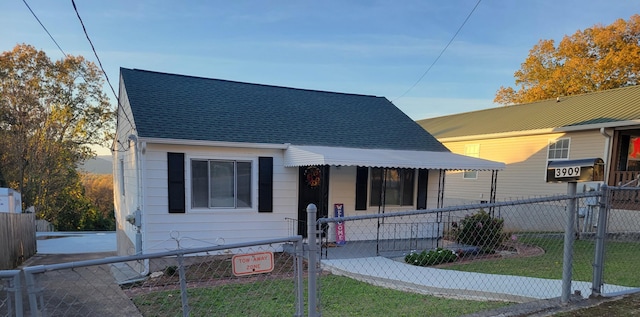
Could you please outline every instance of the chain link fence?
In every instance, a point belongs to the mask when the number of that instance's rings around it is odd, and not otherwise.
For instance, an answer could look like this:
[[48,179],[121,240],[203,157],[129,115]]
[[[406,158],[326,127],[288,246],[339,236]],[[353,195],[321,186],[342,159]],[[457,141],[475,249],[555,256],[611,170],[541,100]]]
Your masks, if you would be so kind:
[[[228,245],[193,249],[186,249],[150,254],[25,267],[20,271],[3,271],[0,277],[4,283],[0,303],[0,316],[301,316],[304,308],[303,295],[304,290],[302,240],[299,236],[283,239],[265,240],[252,243]],[[148,271],[143,273],[135,269],[147,267]],[[24,278],[20,278],[22,271]]]
[[[633,287],[640,287],[640,276],[637,272],[637,267],[640,260],[640,187],[606,187],[603,191],[603,198],[607,207],[604,219],[596,217],[594,223],[605,228],[601,234],[604,238],[603,250],[595,250],[603,256],[602,281],[596,279],[595,283],[603,283],[602,294],[617,292],[606,285],[615,284]],[[597,275],[593,277],[598,279]]]
[[20,270],[0,271],[0,316],[379,316],[388,315],[421,316],[425,315],[458,316],[519,303],[560,297],[566,302],[568,296],[614,295],[639,290],[640,279],[635,270],[640,258],[640,217],[639,188],[606,187],[599,191],[431,209],[389,213],[381,209],[379,213],[335,218],[323,218],[307,226],[309,237],[305,244],[300,236],[251,243],[173,250],[168,252],[24,267]]
[[[564,302],[576,294],[582,296],[615,294],[637,290],[640,286],[640,277],[634,272],[640,257],[637,253],[640,240],[640,205],[637,198],[638,189],[605,188],[610,197],[617,197],[620,201],[602,199],[604,191],[587,191],[578,194],[541,197],[492,203],[454,206],[430,210],[386,213],[382,209],[378,214],[319,219],[319,227],[328,226],[329,231],[321,236],[345,236],[345,241],[334,242],[324,238],[321,251],[321,268],[331,275],[321,276],[318,284],[322,285],[329,276],[346,277],[342,285],[332,285],[331,290],[353,288],[352,280],[405,292],[451,298],[481,302],[449,306],[458,308],[461,314],[467,313],[486,303],[523,303],[541,299],[562,298]],[[325,309],[336,306],[335,298],[320,286],[320,307]],[[599,225],[604,227],[600,240],[606,252],[602,261],[597,258]],[[383,303],[377,309],[381,311],[394,307],[393,303]],[[595,280],[599,266],[604,269],[603,280]],[[598,217],[602,208],[608,221],[604,224]],[[432,311],[433,307],[417,307],[413,303],[415,309]],[[427,305],[438,306],[428,301],[418,301]],[[333,234],[333,230],[341,230],[340,234]],[[446,314],[439,310],[436,314]]]

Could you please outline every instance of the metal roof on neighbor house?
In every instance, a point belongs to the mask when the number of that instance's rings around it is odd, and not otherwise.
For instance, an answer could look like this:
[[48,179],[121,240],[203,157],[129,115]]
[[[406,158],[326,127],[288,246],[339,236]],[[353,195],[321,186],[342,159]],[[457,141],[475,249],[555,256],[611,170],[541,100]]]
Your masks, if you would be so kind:
[[238,82],[140,70],[121,68],[121,78],[131,109],[138,136],[143,138],[229,142],[305,145],[359,148],[450,152],[443,145],[388,100],[382,97],[300,89]]
[[631,123],[640,124],[640,86],[627,87],[567,97],[560,97],[559,101],[555,99],[517,105],[499,107],[421,120],[417,121],[420,125],[438,139],[504,133],[549,129],[565,129],[570,128],[579,129],[583,128],[608,127]]

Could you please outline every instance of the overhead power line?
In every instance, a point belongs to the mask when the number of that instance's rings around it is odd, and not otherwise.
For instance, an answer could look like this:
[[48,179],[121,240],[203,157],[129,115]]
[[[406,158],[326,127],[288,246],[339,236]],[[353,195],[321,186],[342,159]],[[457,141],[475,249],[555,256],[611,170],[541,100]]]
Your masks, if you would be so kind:
[[436,58],[431,64],[413,85],[402,94],[398,97],[393,100],[393,102],[403,97],[419,84],[424,77],[425,77],[438,61],[460,32],[472,15],[481,2],[481,0],[478,0],[476,4],[467,16],[463,22],[449,41]]
[[[116,114],[118,119],[119,118],[118,114],[120,113],[121,105],[119,98],[114,89],[106,72],[103,67],[102,63],[98,55],[94,45],[87,31],[83,21],[79,13],[76,5],[74,0],[71,0],[72,5],[82,27],[84,33],[91,47],[95,57],[101,70],[105,77],[107,83],[116,99],[117,103]],[[134,126],[132,122],[125,111],[122,112],[125,118],[132,128]],[[116,143],[114,139],[114,146]]]
[[107,82],[112,92],[118,101],[118,105],[119,103],[119,99],[111,83],[107,74],[104,69],[100,59],[92,42],[92,41],[89,36],[83,21],[78,11],[74,0],[71,0],[74,10],[77,16],[82,27],[84,33],[90,45],[95,56],[99,66],[104,75]]
[[[75,3],[74,0],[71,0],[75,12],[82,26],[85,35],[90,44],[96,58],[98,62],[100,69],[105,77],[106,81],[110,88],[113,94],[116,99],[117,104],[116,113],[119,113],[119,109],[121,108],[121,104],[119,98],[114,89],[110,81],[108,76],[103,67],[98,55],[92,42],[88,34],[85,26],[81,17],[80,16]],[[38,17],[29,5],[26,0],[23,0],[23,2],[28,9],[56,46],[62,53],[64,57],[68,57],[66,53],[61,47],[39,18]],[[126,113],[127,112],[123,112],[125,118],[133,128],[133,124]],[[82,77],[86,82],[86,78]]]
[[48,30],[40,20],[34,12],[26,1],[27,0],[23,0],[23,2],[34,17],[48,35],[65,57],[67,56],[67,55]]

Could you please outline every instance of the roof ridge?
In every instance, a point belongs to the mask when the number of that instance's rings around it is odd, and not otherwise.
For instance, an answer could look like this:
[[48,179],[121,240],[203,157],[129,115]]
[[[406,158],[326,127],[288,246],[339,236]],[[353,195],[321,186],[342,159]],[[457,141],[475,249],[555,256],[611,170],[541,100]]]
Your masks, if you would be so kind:
[[[441,116],[417,120],[418,123],[428,121],[434,119],[439,119],[467,114],[487,112],[488,111],[496,111],[500,109],[504,109],[513,108],[511,109],[526,107],[532,107],[538,104],[545,103],[551,103],[547,106],[555,105],[556,99],[554,98],[549,98],[547,99],[539,100],[526,103],[515,104],[511,105],[501,105],[494,107],[463,112],[457,113]],[[632,85],[628,86],[589,92],[581,94],[565,96],[558,96],[560,102],[565,102],[570,99],[574,99],[580,97],[587,97],[592,95],[613,93],[617,91],[628,89],[640,89],[640,85]]]
[[545,102],[553,101],[560,97],[560,101],[562,101],[562,98],[573,98],[587,96],[597,94],[606,93],[610,93],[615,91],[640,87],[640,85],[628,85],[630,86],[619,87],[601,90],[587,92],[579,94],[571,95],[562,95],[555,97],[534,101],[530,102],[511,105],[506,107],[514,106],[518,106],[531,104]]
[[143,72],[161,75],[174,76],[179,77],[196,79],[203,80],[208,80],[231,83],[249,85],[265,87],[292,90],[302,91],[323,93],[344,95],[351,96],[371,97],[378,98],[387,98],[383,96],[379,96],[363,94],[352,93],[338,92],[333,91],[291,87],[274,85],[265,84],[223,79],[191,75],[180,74],[174,73],[155,71],[142,69],[132,68],[134,69],[121,67],[121,70],[125,70]]

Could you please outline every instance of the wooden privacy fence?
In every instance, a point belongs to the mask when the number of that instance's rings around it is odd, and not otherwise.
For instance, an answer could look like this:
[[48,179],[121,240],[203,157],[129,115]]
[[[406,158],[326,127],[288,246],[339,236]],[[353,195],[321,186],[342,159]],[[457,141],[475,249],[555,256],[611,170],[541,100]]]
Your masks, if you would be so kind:
[[0,270],[12,269],[21,264],[36,253],[36,238],[35,213],[0,213]]

